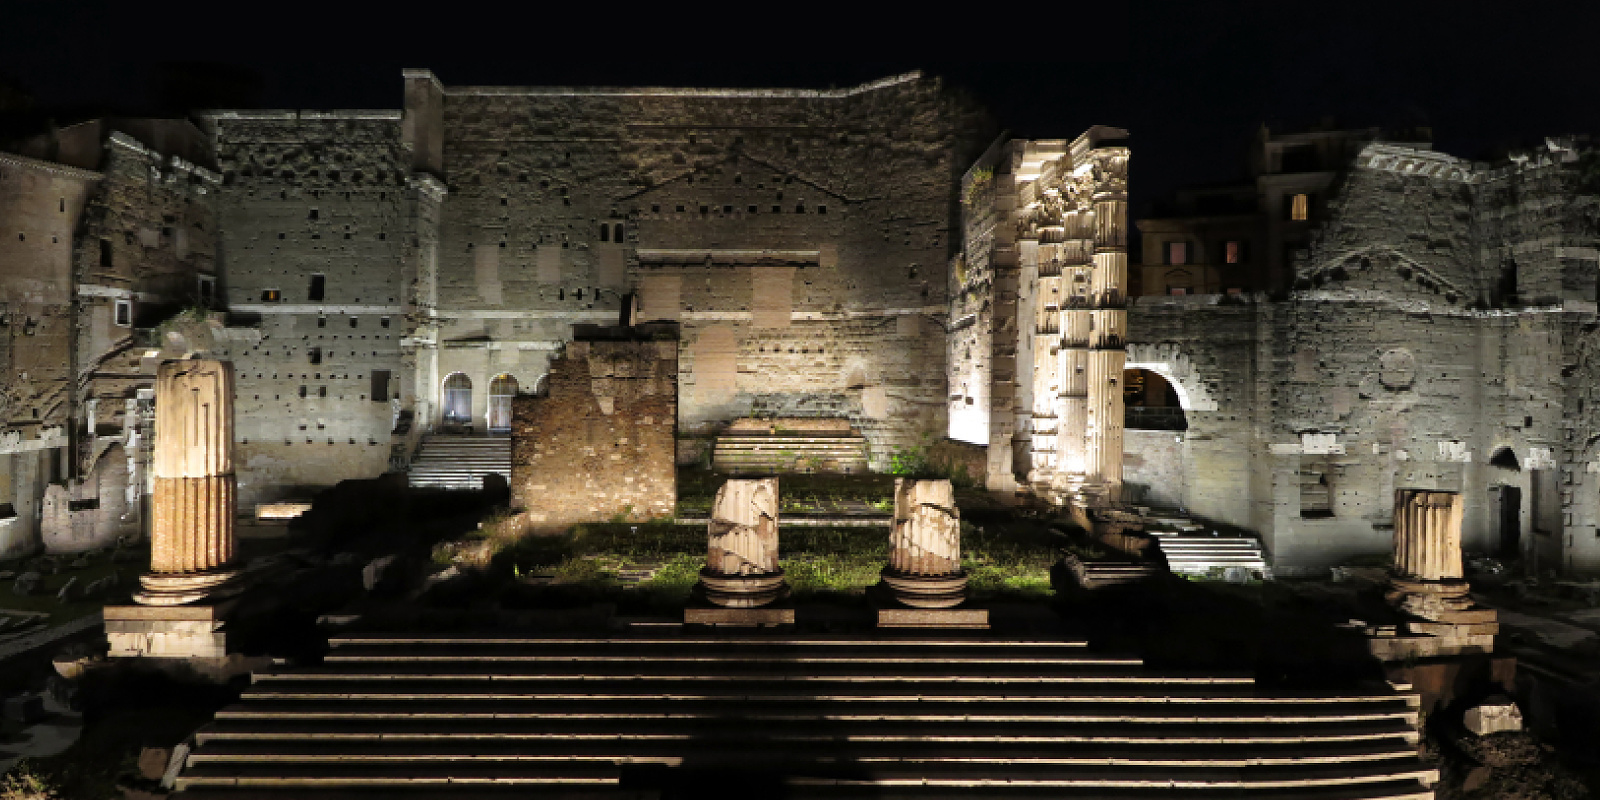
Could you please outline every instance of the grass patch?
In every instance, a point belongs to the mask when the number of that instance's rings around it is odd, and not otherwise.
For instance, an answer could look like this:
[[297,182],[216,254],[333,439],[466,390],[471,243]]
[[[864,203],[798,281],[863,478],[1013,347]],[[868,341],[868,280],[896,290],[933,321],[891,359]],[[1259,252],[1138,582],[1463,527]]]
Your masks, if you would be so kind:
[[[780,475],[780,513],[815,514],[842,513],[893,513],[894,475],[874,473],[842,474],[834,473],[807,473]],[[730,476],[696,468],[680,470],[678,474],[678,515],[682,517],[709,515],[716,492]]]

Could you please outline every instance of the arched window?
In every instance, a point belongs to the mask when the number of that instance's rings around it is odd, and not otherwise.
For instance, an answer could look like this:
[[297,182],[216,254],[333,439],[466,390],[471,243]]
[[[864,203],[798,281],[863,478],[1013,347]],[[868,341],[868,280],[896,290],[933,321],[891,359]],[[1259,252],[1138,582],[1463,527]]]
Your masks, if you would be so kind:
[[445,424],[466,424],[471,422],[472,394],[471,380],[464,374],[458,372],[450,375],[445,379],[443,387],[443,415]]
[[624,223],[618,222],[613,227],[613,241],[617,243],[622,243],[624,240]]
[[609,242],[609,226],[603,222],[599,227],[600,233],[600,242]]
[[1175,387],[1162,374],[1141,368],[1132,368],[1124,370],[1123,385],[1125,409],[1125,429],[1131,429],[1183,431],[1187,429],[1187,420]]
[[518,381],[508,374],[501,374],[491,381],[489,391],[488,429],[492,432],[507,432],[511,429],[512,409],[512,399],[518,392]]

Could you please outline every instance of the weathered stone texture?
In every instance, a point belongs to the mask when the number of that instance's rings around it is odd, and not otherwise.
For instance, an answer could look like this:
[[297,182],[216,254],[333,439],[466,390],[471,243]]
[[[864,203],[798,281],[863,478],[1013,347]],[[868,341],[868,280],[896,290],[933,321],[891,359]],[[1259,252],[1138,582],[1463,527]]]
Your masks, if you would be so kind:
[[[1462,492],[1463,546],[1469,551],[1522,555],[1562,569],[1600,569],[1592,485],[1595,431],[1600,429],[1588,388],[1598,376],[1589,355],[1595,335],[1593,286],[1580,276],[1597,265],[1593,190],[1581,188],[1571,165],[1550,153],[1523,163],[1491,168],[1405,148],[1374,146],[1358,157],[1324,227],[1297,263],[1297,289],[1284,297],[1143,297],[1130,309],[1129,363],[1164,374],[1180,390],[1188,423],[1181,502],[1197,514],[1259,530],[1280,567],[1310,567],[1389,548],[1395,488]],[[1515,530],[1503,531],[1501,503],[1510,497]],[[1129,447],[1139,459],[1166,458]],[[1509,468],[1491,462],[1514,458]]]
[[779,482],[777,478],[731,479],[720,486],[714,502],[709,525],[707,569],[724,576],[760,575],[778,571],[778,548]]
[[895,516],[890,535],[889,568],[905,575],[940,576],[961,571],[960,522],[950,480],[914,480],[901,478],[895,481]]
[[217,353],[237,363],[240,500],[250,505],[346,479],[379,475],[390,465],[390,438],[397,416],[393,401],[411,409],[415,390],[402,379],[415,368],[402,360],[401,344],[416,311],[418,233],[424,206],[434,202],[423,183],[410,179],[410,154],[402,142],[398,112],[241,112],[219,114],[209,119],[223,180],[216,203],[227,273],[226,298],[234,319],[243,323]]
[[1397,490],[1395,500],[1394,569],[1399,576],[1424,581],[1459,581],[1464,577],[1460,537],[1463,507],[1460,493],[1407,490]]
[[151,570],[155,575],[212,571],[232,560],[234,553],[235,493],[233,471],[233,402],[234,386],[232,364],[208,359],[169,361],[160,366],[156,389],[156,412],[159,435],[152,460],[155,482],[151,539]]
[[676,493],[675,453],[677,350],[676,341],[572,341],[552,364],[545,396],[519,395],[513,400],[511,481],[513,505],[524,510],[527,521],[540,527],[623,518],[633,522],[675,515]]

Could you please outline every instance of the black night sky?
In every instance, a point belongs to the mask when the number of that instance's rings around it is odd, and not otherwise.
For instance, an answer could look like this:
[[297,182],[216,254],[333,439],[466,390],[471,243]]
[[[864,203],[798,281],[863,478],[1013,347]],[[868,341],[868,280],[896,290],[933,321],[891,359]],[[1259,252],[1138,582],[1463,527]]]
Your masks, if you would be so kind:
[[[551,17],[548,7],[450,3],[306,6],[220,3],[186,9],[92,2],[24,2],[8,6],[0,41],[0,77],[33,94],[44,113],[64,123],[108,110],[131,114],[171,113],[218,96],[234,106],[273,108],[399,108],[402,67],[430,67],[449,85],[655,85],[820,88],[846,86],[913,69],[937,74],[980,98],[1003,127],[1024,138],[1070,138],[1096,122],[1126,127],[1132,132],[1134,215],[1177,186],[1242,178],[1247,143],[1262,120],[1297,128],[1329,118],[1343,127],[1432,125],[1437,149],[1464,157],[1485,157],[1553,135],[1600,132],[1600,15],[1590,3],[1534,4],[1467,0],[1420,9],[1405,3],[1316,3],[1214,2],[1054,5],[993,11],[991,19],[927,16],[922,30],[946,36],[950,44],[921,53],[883,52],[882,41],[937,40],[880,23],[820,24],[820,31],[874,36],[850,45],[732,15],[652,19],[615,9]],[[849,56],[853,60],[758,60],[765,51],[789,57]]]

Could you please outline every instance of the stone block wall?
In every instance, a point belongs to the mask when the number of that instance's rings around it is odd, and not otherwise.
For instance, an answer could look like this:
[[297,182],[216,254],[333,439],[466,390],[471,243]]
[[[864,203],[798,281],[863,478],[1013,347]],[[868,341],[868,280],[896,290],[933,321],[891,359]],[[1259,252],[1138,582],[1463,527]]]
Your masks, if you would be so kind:
[[532,527],[553,527],[618,519],[634,521],[673,517],[676,510],[677,341],[596,340],[570,342],[552,363],[544,395],[519,395],[513,399],[511,501]]
[[404,279],[415,274],[417,211],[423,189],[410,176],[410,153],[402,141],[399,112],[228,112],[208,118],[223,179],[217,202],[226,297],[232,324],[242,326],[215,355],[235,362],[239,501],[242,506],[299,495],[346,479],[378,476],[390,466],[390,434],[402,409],[415,398],[402,352],[416,289]]

